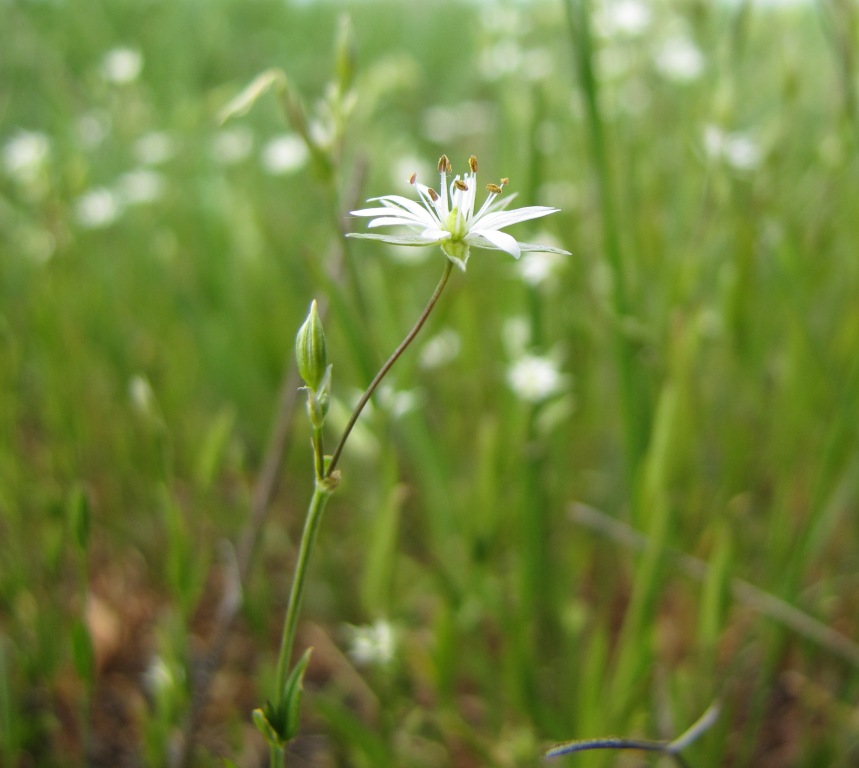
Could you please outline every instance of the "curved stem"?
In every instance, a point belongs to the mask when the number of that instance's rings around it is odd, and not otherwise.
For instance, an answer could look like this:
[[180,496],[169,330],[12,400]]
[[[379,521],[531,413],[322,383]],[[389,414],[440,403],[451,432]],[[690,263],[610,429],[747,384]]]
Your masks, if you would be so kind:
[[430,300],[414,326],[376,375],[356,406],[346,426],[333,455],[325,477],[331,476],[336,467],[343,449],[348,438],[363,409],[382,380],[420,331],[438,300],[449,278],[454,263],[446,258],[444,272]]

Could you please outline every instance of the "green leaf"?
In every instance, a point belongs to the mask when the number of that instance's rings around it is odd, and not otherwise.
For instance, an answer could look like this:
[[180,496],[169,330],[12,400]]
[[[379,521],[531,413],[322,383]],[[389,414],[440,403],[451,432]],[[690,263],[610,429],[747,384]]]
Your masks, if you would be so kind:
[[81,486],[76,485],[69,494],[67,504],[67,512],[69,524],[76,544],[83,550],[87,549],[89,539],[91,515],[90,506],[86,492]]
[[[252,712],[252,718],[255,725],[262,734],[270,747],[280,748],[282,743],[275,729],[270,722],[268,716],[262,709],[258,708]],[[271,705],[267,704],[266,709],[270,709]]]
[[283,71],[276,68],[272,68],[261,73],[226,105],[218,114],[218,121],[222,124],[232,117],[238,117],[246,115],[263,95],[273,86],[282,89],[286,87],[286,77]]
[[206,431],[202,445],[197,457],[196,474],[197,483],[204,489],[209,489],[223,461],[235,421],[235,411],[231,408],[222,408]]
[[89,630],[85,623],[80,619],[75,622],[72,632],[72,652],[75,668],[79,676],[87,682],[92,682],[94,676],[95,664],[94,651]]
[[293,668],[284,685],[283,696],[280,708],[285,717],[285,741],[289,741],[297,735],[300,719],[300,710],[304,676],[312,653],[312,648],[308,648]]

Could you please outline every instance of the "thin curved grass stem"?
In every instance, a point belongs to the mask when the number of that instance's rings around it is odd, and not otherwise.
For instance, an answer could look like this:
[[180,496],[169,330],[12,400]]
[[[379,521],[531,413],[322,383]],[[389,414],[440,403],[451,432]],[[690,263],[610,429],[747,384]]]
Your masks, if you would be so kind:
[[333,454],[326,475],[330,476],[335,470],[346,442],[362,411],[382,380],[420,331],[437,302],[448,280],[454,263],[446,258],[444,271],[434,292],[427,305],[411,330],[392,354],[376,375],[356,406]]

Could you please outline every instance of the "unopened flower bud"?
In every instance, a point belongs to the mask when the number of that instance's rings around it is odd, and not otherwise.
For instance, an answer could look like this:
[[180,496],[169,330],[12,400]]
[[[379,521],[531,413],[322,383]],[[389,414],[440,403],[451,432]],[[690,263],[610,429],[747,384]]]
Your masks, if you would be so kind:
[[317,304],[315,300],[311,304],[307,318],[299,330],[296,339],[296,359],[299,372],[307,387],[314,391],[318,389],[325,375],[327,366],[327,356],[325,338],[321,320],[317,310]]

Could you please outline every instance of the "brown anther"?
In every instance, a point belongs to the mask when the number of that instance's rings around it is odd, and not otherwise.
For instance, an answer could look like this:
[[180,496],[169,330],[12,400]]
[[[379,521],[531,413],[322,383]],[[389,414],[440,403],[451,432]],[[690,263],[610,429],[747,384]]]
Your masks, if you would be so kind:
[[498,185],[490,183],[486,185],[486,190],[492,194],[499,195],[502,191],[502,187]]
[[466,183],[459,179],[454,180],[454,186],[459,190],[464,192],[468,190],[468,187]]
[[476,156],[472,155],[469,158],[469,166],[472,172],[473,173],[477,173],[478,169],[478,162]]
[[508,185],[509,183],[509,178],[505,178],[507,177],[500,179],[500,184],[502,187]]
[[452,168],[450,161],[444,153],[440,158],[438,164],[438,168],[439,172],[443,173],[447,173],[451,172]]
[[416,181],[417,174],[414,171],[409,178],[409,183],[410,185],[414,185]]
[[436,202],[439,198],[439,196],[432,188],[428,188],[428,194],[432,202]]

